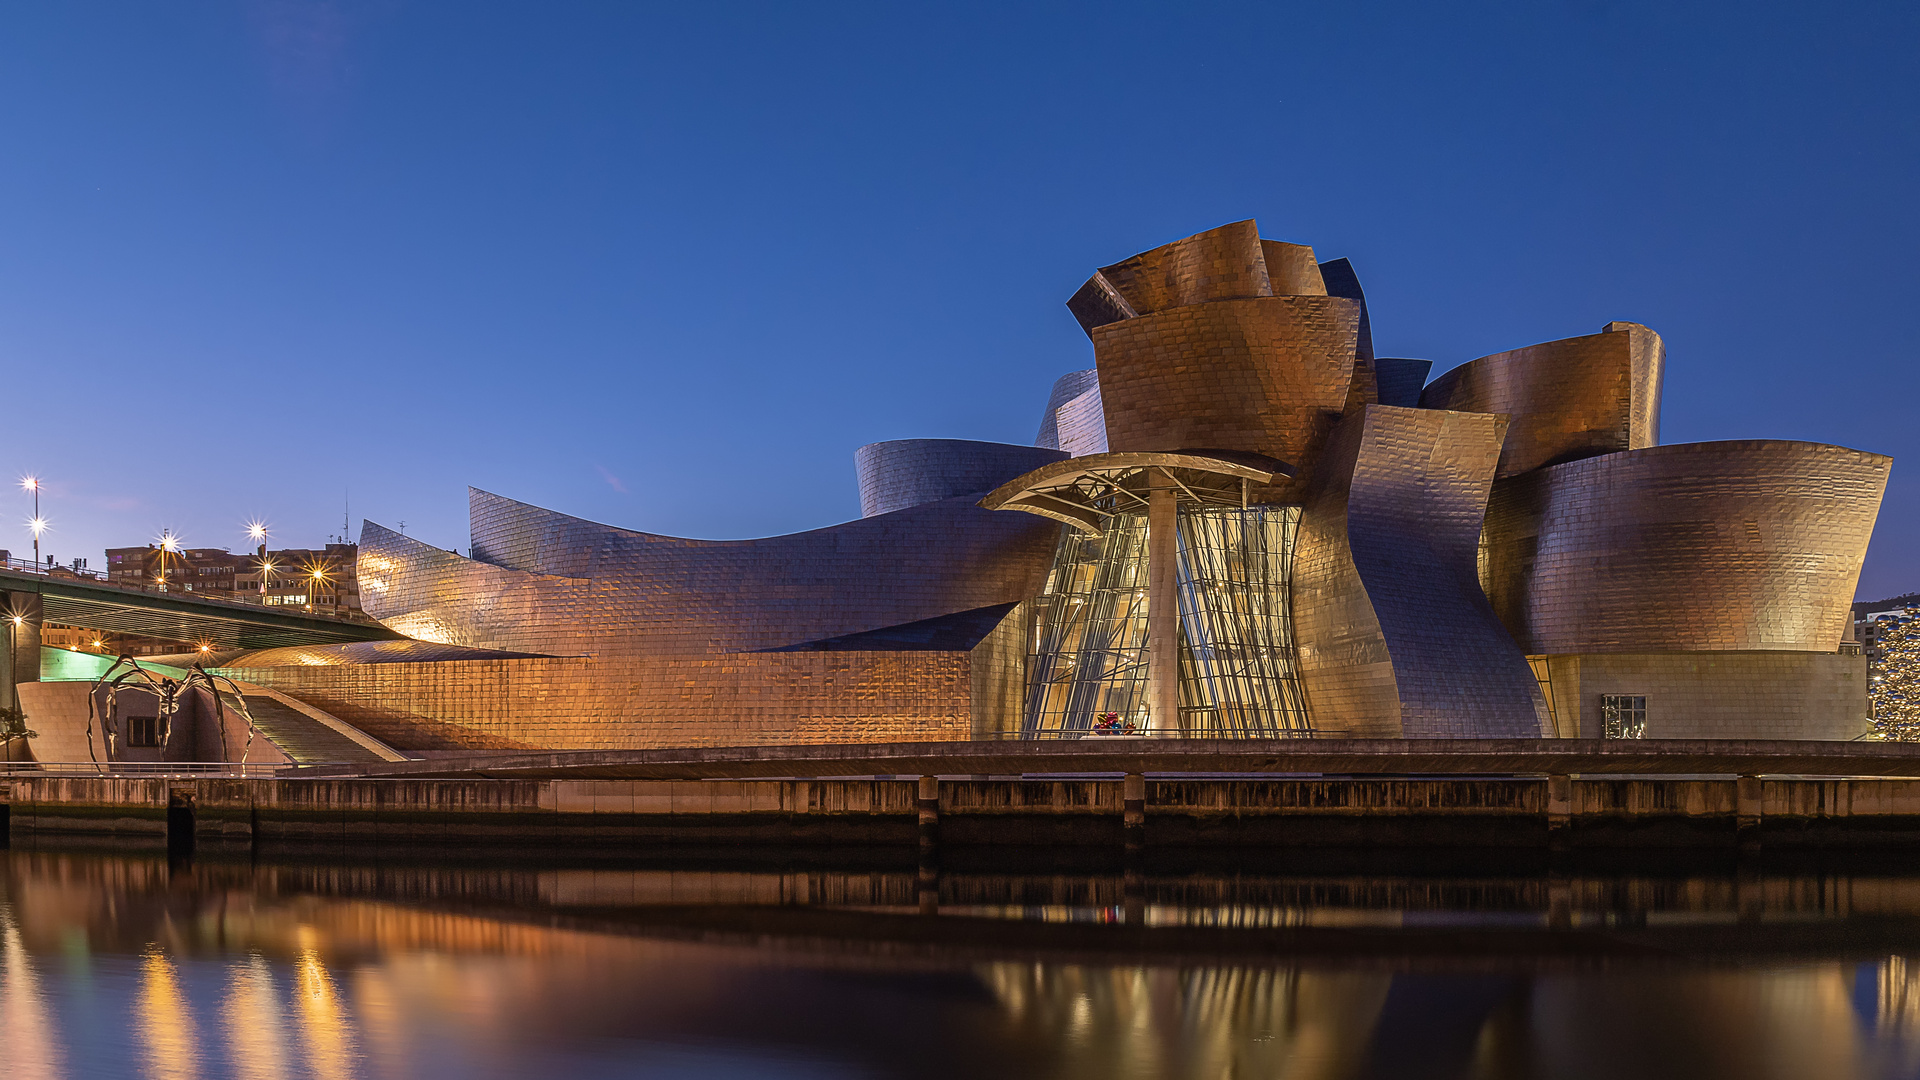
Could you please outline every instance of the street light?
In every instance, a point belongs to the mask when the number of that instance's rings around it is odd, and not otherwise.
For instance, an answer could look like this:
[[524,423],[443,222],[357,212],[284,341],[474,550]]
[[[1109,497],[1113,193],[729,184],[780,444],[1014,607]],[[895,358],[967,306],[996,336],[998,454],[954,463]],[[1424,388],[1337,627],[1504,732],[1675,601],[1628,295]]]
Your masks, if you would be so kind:
[[40,514],[39,503],[40,482],[35,476],[27,476],[20,481],[23,489],[32,493],[34,501],[34,510],[33,519],[28,523],[34,534],[34,561],[37,572],[40,564],[39,538],[46,525]]

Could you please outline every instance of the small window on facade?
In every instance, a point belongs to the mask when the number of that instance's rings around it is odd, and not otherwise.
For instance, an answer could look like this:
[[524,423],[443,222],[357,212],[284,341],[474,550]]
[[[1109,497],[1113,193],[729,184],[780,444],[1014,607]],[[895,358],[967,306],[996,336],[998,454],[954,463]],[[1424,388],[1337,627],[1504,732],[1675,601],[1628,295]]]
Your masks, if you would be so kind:
[[1603,737],[1607,739],[1641,739],[1645,737],[1646,715],[1646,697],[1635,695],[1602,695],[1601,706],[1603,726]]
[[130,747],[157,747],[159,743],[159,722],[156,716],[133,716],[128,718],[128,729],[127,742]]

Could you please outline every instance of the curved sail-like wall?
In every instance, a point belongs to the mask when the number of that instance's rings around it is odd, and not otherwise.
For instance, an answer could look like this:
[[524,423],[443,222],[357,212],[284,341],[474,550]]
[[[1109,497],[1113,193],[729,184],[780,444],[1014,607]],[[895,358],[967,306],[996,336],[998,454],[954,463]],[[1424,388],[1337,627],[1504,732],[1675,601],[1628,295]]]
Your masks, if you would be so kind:
[[908,439],[869,444],[856,449],[855,458],[863,517],[871,517],[934,501],[989,491],[1005,482],[1041,466],[1069,456],[1061,450],[981,441],[937,439]]
[[1891,464],[1885,456],[1819,444],[1760,440],[1675,445],[1611,454],[1543,469],[1495,485],[1487,515],[1485,581],[1488,595],[1512,634],[1530,654],[1744,650],[1836,651],[1851,617],[1850,605]]
[[1612,322],[1598,334],[1553,341],[1483,357],[1446,372],[1423,389],[1419,403],[1426,408],[1508,414],[1512,419],[1498,474],[1501,479],[1541,467],[1596,455],[1657,445],[1659,407],[1664,368],[1664,346],[1656,333],[1636,323]]
[[1342,422],[1331,437],[1304,511],[1295,563],[1294,622],[1310,713],[1317,729],[1371,737],[1538,737],[1547,725],[1546,707],[1524,655],[1502,628],[1476,580],[1476,549],[1505,421],[1500,416],[1372,406]]

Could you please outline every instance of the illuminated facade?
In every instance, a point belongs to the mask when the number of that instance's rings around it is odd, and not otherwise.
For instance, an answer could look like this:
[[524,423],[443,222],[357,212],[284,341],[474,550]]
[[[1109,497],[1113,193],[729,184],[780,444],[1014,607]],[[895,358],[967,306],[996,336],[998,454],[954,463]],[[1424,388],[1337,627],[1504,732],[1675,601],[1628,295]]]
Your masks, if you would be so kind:
[[1658,445],[1664,344],[1634,322],[1473,360],[1428,383],[1429,361],[1375,356],[1366,300],[1347,261],[1318,262],[1311,247],[1263,240],[1247,220],[1101,267],[1069,301],[1096,362],[1055,382],[1033,447],[952,440],[901,440],[858,449],[862,519],[811,532],[751,541],[694,541],[602,525],[473,490],[470,559],[367,523],[358,554],[362,608],[415,642],[273,650],[226,659],[228,674],[310,703],[403,751],[1121,735],[1850,738],[1867,730],[1864,658],[1839,652],[1852,593],[1890,466],[1888,458],[1835,447],[1778,441]]

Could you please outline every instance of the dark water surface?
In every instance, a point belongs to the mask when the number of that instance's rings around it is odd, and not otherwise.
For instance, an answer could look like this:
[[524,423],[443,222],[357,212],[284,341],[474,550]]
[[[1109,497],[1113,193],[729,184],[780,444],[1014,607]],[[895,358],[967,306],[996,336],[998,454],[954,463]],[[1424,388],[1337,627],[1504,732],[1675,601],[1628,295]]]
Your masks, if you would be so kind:
[[1051,855],[963,868],[796,864],[776,852],[650,866],[476,866],[414,854],[349,861],[168,862],[164,856],[0,851],[0,1077],[305,1077],[1584,1077],[1791,1078],[1920,1076],[1920,856],[1890,855],[1833,867],[1687,858],[1663,866],[1509,865],[1448,853],[1244,866],[1056,866]]

